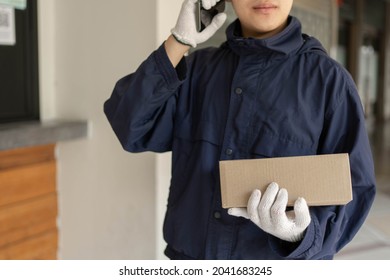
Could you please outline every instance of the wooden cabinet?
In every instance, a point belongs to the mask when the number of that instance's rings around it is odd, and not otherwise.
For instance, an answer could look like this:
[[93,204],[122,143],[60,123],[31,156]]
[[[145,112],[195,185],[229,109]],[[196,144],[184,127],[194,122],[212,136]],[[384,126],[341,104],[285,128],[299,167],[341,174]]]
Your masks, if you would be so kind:
[[58,246],[57,213],[56,170],[55,144],[28,148],[21,148],[12,150],[0,151],[0,259],[56,259]]

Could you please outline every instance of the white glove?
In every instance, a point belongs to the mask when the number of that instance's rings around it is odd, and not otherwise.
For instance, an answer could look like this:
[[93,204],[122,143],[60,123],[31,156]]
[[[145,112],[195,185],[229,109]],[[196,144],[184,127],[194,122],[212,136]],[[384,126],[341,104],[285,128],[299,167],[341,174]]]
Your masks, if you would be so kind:
[[211,9],[211,8],[217,4],[217,2],[221,1],[219,0],[201,0],[202,3],[202,7],[206,9],[207,10]]
[[[182,5],[182,7],[175,27],[171,31],[176,40],[183,44],[195,47],[200,43],[202,43],[206,41],[213,36],[218,29],[223,25],[226,19],[227,15],[224,13],[220,13],[215,16],[214,17],[211,22],[203,31],[199,32],[197,31],[196,16],[196,6],[197,0],[185,0]],[[220,0],[203,0],[202,4],[205,8],[211,6],[214,2],[214,4]]]
[[295,201],[294,210],[285,212],[286,210],[288,199],[288,194],[287,190],[283,188],[279,190],[279,186],[275,183],[270,183],[262,198],[260,190],[254,190],[251,195],[248,202],[247,208],[230,208],[227,212],[231,215],[239,217],[243,217],[249,219],[264,231],[275,236],[285,241],[292,242],[296,242],[302,240],[305,231],[311,221],[309,210],[306,202],[303,198],[299,198]]

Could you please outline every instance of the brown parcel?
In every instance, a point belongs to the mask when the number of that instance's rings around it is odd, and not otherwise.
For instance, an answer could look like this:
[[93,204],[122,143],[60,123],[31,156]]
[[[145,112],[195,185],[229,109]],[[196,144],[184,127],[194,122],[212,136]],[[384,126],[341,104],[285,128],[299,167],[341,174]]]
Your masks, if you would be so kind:
[[349,160],[348,154],[333,154],[331,155],[322,155],[255,159],[220,161],[220,168],[221,190],[223,208],[239,207],[246,207],[250,195],[253,190],[257,188],[263,193],[269,184],[272,182],[278,183],[280,187],[288,189],[289,199],[288,205],[293,205],[294,201],[299,197],[305,198],[308,204],[312,206],[331,205],[342,205],[347,203],[352,200],[352,191]]

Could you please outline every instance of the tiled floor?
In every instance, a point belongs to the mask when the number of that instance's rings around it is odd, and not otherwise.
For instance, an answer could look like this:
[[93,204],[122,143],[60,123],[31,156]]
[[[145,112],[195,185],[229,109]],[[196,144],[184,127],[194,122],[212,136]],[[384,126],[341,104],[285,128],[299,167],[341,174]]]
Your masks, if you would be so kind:
[[371,138],[372,149],[375,163],[377,182],[377,195],[372,209],[364,225],[357,235],[335,258],[340,260],[344,259],[353,260],[359,259],[370,260],[390,260],[390,122],[382,125],[368,125]]

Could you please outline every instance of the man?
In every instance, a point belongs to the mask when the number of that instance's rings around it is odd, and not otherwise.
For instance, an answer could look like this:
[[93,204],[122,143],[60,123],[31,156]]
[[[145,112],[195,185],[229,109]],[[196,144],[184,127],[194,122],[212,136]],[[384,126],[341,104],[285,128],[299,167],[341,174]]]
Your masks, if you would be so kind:
[[[209,48],[197,51],[187,57],[183,56],[189,49],[209,39],[222,25],[227,17],[224,13],[217,14],[203,31],[197,32],[195,21],[196,0],[185,0],[176,25],[172,30],[172,35],[133,73],[118,81],[111,97],[105,104],[105,112],[115,133],[126,150],[132,152],[152,151],[159,152],[172,151],[172,177],[164,230],[164,237],[168,244],[165,254],[172,259],[329,259],[351,240],[365,220],[375,195],[375,182],[372,158],[365,128],[363,111],[353,81],[342,67],[329,58],[317,40],[301,33],[301,25],[296,18],[289,16],[293,0],[230,0],[238,18],[226,31],[227,41],[218,48]],[[345,206],[317,207],[308,208],[304,198],[298,199],[293,209],[286,212],[287,191],[272,183],[264,194],[254,189],[246,209],[221,209],[218,164],[220,160],[325,154],[349,152],[353,187],[353,201]],[[220,0],[202,0],[203,7],[209,9]]]

